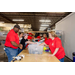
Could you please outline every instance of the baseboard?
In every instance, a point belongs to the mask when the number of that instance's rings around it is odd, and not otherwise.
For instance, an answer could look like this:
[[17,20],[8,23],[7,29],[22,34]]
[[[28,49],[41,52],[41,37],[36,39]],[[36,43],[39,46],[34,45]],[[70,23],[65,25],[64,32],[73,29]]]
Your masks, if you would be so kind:
[[67,58],[73,62],[73,60],[66,56],[65,57]]

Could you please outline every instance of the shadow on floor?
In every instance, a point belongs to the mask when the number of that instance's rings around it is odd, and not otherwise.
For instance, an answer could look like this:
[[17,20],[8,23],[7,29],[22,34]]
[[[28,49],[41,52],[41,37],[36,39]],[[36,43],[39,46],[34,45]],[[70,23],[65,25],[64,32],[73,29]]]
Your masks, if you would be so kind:
[[71,60],[65,56],[64,58],[64,62],[74,62]]

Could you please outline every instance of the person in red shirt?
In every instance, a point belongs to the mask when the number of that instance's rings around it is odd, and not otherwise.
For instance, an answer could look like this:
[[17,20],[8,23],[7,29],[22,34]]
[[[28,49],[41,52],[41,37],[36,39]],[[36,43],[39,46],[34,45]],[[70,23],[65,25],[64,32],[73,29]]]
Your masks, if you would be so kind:
[[47,35],[45,34],[43,34],[43,38],[45,39],[44,42],[47,41]]
[[[27,33],[29,34],[27,39],[30,41],[32,40],[32,33]],[[29,44],[27,44],[26,46],[27,48]]]
[[41,44],[40,43],[40,47],[42,45],[49,45],[50,51],[51,49],[52,54],[49,55],[51,56],[55,56],[62,62],[64,62],[65,52],[63,46],[62,48],[62,44],[60,38],[58,38],[54,31],[50,31],[52,32],[49,32],[49,39]]
[[41,34],[38,35],[40,36],[37,36],[38,39],[41,39]]
[[20,27],[19,25],[15,25],[14,28],[9,31],[6,38],[5,42],[4,46],[5,44],[5,51],[7,55],[9,63],[12,59],[13,61],[13,57],[17,56],[18,52],[18,46],[21,50],[23,46],[21,45],[23,44],[19,44],[19,37],[17,33],[19,31]]
[[29,40],[33,38],[30,36],[29,35],[27,39],[29,39]]
[[41,39],[42,33],[41,35],[40,33],[38,37],[37,35],[38,43]]
[[39,39],[41,39],[41,37],[39,36],[36,37]]
[[29,34],[27,39],[30,40],[32,39],[32,33],[27,33]]

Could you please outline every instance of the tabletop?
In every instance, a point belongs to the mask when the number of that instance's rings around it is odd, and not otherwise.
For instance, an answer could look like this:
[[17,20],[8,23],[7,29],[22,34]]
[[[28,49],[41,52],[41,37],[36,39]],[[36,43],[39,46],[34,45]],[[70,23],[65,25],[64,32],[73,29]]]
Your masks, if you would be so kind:
[[26,49],[22,51],[18,56],[20,55],[24,55],[24,58],[20,60],[16,60],[15,62],[61,62],[54,56],[49,56],[50,52],[44,52],[41,54],[29,54],[28,49]]

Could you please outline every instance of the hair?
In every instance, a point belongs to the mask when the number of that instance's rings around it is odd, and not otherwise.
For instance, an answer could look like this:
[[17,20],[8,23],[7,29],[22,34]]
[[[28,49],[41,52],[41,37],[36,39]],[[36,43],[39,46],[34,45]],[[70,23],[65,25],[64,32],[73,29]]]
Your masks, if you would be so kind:
[[22,33],[24,32],[19,32],[19,35]]
[[55,32],[56,31],[52,31],[48,32],[53,36],[51,37],[58,37]]

